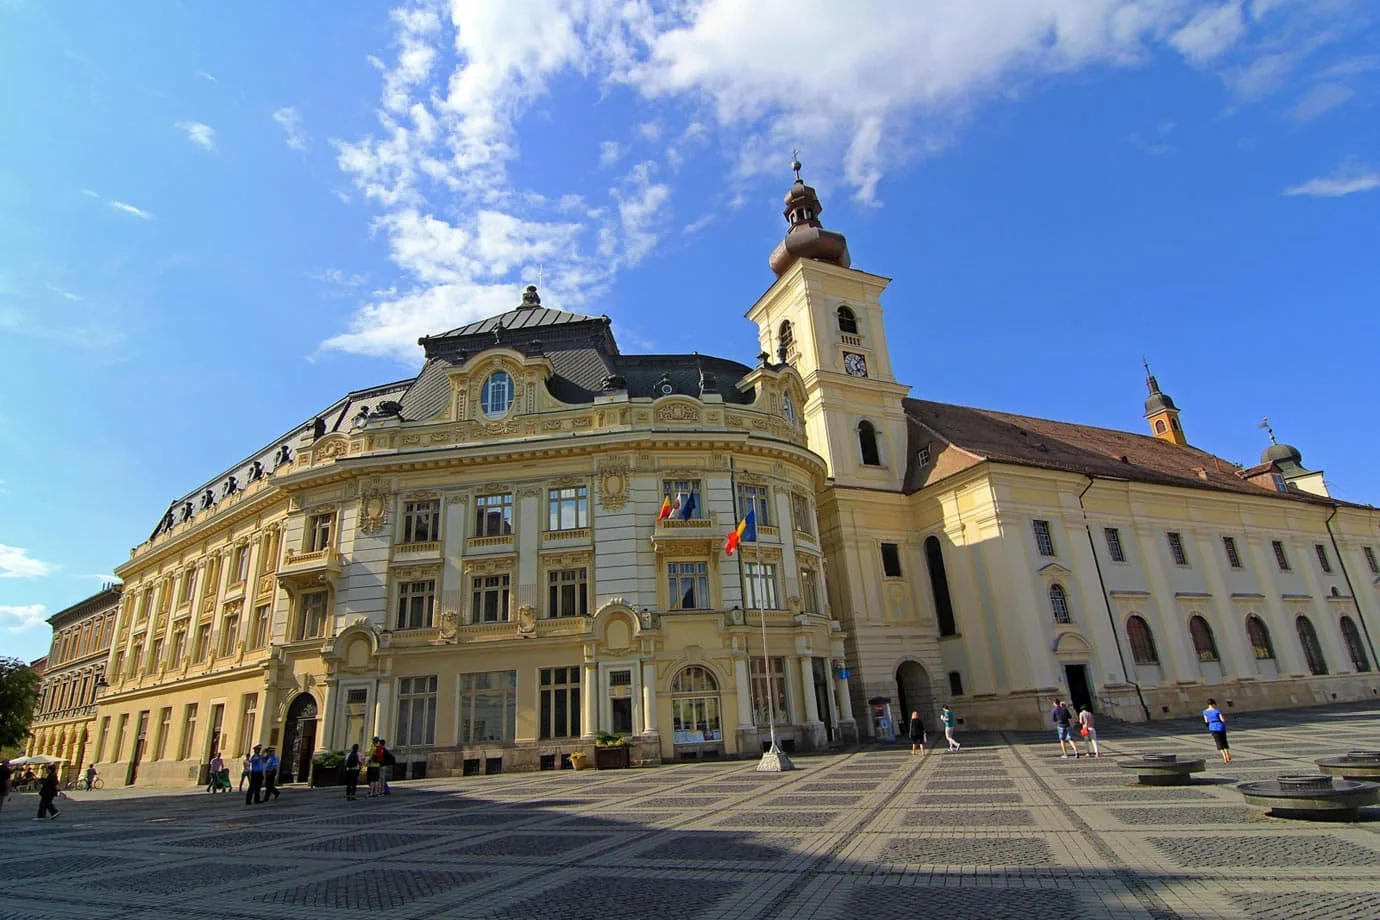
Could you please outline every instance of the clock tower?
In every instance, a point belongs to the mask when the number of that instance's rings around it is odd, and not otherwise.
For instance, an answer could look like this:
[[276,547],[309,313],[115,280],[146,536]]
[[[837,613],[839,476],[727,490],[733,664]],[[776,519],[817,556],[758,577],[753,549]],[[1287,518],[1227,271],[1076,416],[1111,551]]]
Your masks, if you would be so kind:
[[886,341],[880,297],[890,279],[852,268],[845,236],[824,228],[819,218],[823,208],[815,190],[800,179],[800,162],[791,164],[797,176],[785,197],[786,236],[769,257],[776,280],[746,314],[758,327],[761,350],[794,367],[804,380],[806,398],[803,413],[810,448],[824,457],[835,484],[900,491],[906,467],[906,423],[901,401],[910,389],[895,382]]

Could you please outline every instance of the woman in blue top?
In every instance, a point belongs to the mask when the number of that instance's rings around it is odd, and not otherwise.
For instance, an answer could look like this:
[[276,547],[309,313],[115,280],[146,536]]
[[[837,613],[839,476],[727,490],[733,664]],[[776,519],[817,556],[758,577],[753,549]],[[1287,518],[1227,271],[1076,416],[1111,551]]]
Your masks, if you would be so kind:
[[1227,738],[1225,720],[1214,699],[1209,698],[1207,707],[1202,713],[1205,722],[1225,765],[1232,761]]
[[956,741],[953,734],[956,723],[956,717],[950,708],[946,704],[941,711],[941,721],[944,727],[945,737],[948,744],[948,748],[950,752],[958,751],[961,747],[960,743]]

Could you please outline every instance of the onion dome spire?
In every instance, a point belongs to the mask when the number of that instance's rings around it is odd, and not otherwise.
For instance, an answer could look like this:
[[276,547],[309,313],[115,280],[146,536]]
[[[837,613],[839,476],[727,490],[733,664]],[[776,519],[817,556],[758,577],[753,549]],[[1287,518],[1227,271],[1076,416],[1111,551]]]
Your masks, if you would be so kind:
[[818,217],[823,209],[815,189],[805,184],[800,177],[801,162],[793,157],[792,167],[797,177],[785,197],[784,216],[789,226],[785,239],[774,249],[769,261],[772,269],[779,278],[797,259],[807,258],[831,263],[846,268],[851,265],[845,235],[824,228]]
[[1155,376],[1151,373],[1148,361],[1143,359],[1146,375],[1148,397],[1145,401],[1145,418],[1150,421],[1153,437],[1185,447],[1187,442],[1179,420],[1179,411],[1171,398],[1162,392]]

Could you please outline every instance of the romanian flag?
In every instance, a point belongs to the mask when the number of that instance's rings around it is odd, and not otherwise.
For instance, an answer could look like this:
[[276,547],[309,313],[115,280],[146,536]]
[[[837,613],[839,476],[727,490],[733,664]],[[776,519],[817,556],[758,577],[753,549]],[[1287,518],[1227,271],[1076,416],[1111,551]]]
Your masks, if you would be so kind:
[[757,538],[755,519],[755,511],[750,509],[734,530],[727,535],[724,546],[725,551],[730,557],[743,542],[755,542]]
[[[671,498],[669,495],[665,497],[657,517],[657,521],[660,522],[669,518],[675,509]],[[676,504],[679,504],[679,497],[677,497]]]

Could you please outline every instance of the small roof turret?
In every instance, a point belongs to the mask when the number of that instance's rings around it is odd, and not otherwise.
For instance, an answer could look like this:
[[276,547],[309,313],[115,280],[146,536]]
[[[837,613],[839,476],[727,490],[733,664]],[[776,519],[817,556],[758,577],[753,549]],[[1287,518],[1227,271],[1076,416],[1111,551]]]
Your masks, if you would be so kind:
[[824,228],[818,217],[823,209],[815,189],[805,184],[800,177],[801,164],[797,158],[792,164],[796,179],[786,195],[784,215],[790,227],[785,238],[770,255],[770,267],[779,278],[797,259],[806,258],[832,263],[845,268],[851,266],[845,235]]

